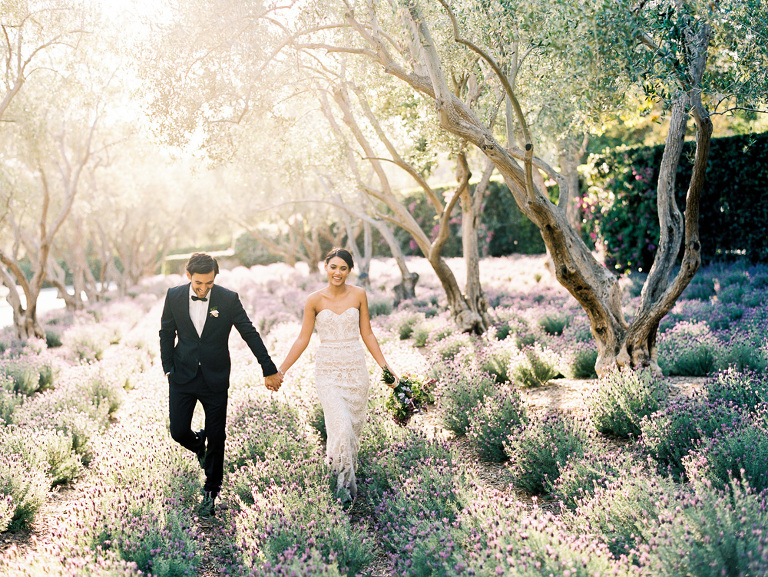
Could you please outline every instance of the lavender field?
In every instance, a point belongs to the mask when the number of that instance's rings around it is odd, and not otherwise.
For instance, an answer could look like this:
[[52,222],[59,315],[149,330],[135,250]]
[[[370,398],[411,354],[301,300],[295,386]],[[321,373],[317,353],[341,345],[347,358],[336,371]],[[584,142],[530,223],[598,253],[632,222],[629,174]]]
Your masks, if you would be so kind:
[[[332,477],[323,459],[323,423],[311,381],[315,340],[275,394],[263,387],[260,368],[236,333],[232,337],[233,362],[224,486],[216,518],[202,521],[195,516],[204,476],[194,457],[172,441],[168,432],[167,385],[159,360],[158,333],[165,289],[183,282],[180,276],[148,278],[125,299],[115,299],[79,313],[51,311],[45,319],[47,342],[15,343],[7,331],[0,339],[0,574],[11,576],[257,575],[298,576],[374,575],[432,576],[760,576],[768,573],[768,269],[737,264],[703,267],[661,326],[658,356],[665,378],[643,373],[613,373],[598,380],[593,372],[596,352],[585,313],[555,280],[542,257],[508,257],[481,261],[481,276],[495,326],[481,338],[454,331],[437,281],[423,258],[408,261],[420,277],[416,300],[392,309],[391,287],[398,282],[396,265],[389,259],[372,263],[370,301],[374,329],[390,364],[401,374],[435,379],[434,403],[401,427],[384,406],[389,394],[376,363],[368,359],[373,384],[359,464],[360,495],[349,512],[333,496]],[[216,282],[237,291],[275,359],[280,361],[298,333],[304,298],[325,283],[305,269],[276,265],[222,271]],[[639,300],[641,278],[622,279],[625,309],[631,315]],[[462,260],[449,261],[461,283]]]

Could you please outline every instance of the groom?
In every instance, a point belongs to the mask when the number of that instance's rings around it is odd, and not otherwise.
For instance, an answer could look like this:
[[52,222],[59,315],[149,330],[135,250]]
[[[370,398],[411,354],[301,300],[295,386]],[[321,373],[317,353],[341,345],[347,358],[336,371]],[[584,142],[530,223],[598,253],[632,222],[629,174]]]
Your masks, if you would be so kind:
[[[173,439],[186,448],[196,453],[206,475],[203,501],[199,509],[199,515],[204,518],[214,515],[215,500],[220,490],[223,477],[226,415],[231,364],[228,343],[232,326],[236,328],[261,365],[267,389],[278,391],[283,379],[272,361],[260,336],[244,310],[237,293],[213,284],[219,269],[217,261],[209,255],[195,252],[186,263],[186,274],[191,283],[168,289],[163,310],[159,335],[162,365],[169,383],[170,432]],[[191,431],[191,422],[197,401],[202,404],[205,416],[205,428],[197,432]]]

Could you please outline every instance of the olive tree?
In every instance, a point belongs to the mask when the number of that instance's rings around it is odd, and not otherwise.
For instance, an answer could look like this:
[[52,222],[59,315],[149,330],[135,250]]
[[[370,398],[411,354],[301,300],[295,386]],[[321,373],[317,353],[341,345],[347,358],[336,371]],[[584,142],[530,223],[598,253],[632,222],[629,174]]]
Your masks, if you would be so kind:
[[[572,1],[522,3],[527,21],[540,27],[542,33],[528,38],[531,64],[544,59],[573,74],[573,86],[560,86],[562,93],[580,105],[573,112],[586,120],[603,105],[621,105],[621,95],[641,93],[664,104],[670,121],[657,189],[657,207],[661,231],[656,258],[643,289],[640,306],[629,323],[624,315],[617,276],[600,264],[568,221],[566,208],[574,192],[563,175],[540,156],[523,97],[527,92],[512,85],[483,29],[474,24],[484,0],[425,2],[414,0],[380,2],[343,0],[326,9],[322,23],[292,32],[294,40],[333,53],[345,52],[368,60],[433,102],[441,128],[475,145],[490,159],[512,192],[521,211],[538,226],[554,263],[557,279],[586,310],[598,348],[597,370],[602,373],[613,365],[650,366],[658,372],[656,340],[659,325],[700,266],[698,211],[712,132],[711,114],[724,111],[725,106],[743,107],[761,101],[766,89],[766,15],[756,0],[733,0],[728,2],[603,0],[591,3]],[[503,88],[515,119],[515,136],[506,145],[451,87],[457,46],[477,56],[473,71]],[[674,200],[675,176],[688,123],[695,125],[696,153],[683,216]],[[558,182],[560,194],[557,204],[550,200],[535,179],[537,171]],[[731,58],[711,59],[714,50]],[[682,248],[681,267],[674,268]],[[505,21],[492,23],[503,30]]]

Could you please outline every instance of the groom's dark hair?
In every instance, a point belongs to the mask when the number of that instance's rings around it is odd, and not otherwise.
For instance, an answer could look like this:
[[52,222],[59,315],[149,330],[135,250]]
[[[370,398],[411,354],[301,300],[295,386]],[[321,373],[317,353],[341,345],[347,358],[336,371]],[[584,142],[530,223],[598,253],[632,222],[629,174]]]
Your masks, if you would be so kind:
[[187,262],[186,266],[186,270],[190,275],[199,274],[207,274],[213,271],[217,276],[219,272],[219,268],[217,260],[213,257],[205,253],[193,253]]

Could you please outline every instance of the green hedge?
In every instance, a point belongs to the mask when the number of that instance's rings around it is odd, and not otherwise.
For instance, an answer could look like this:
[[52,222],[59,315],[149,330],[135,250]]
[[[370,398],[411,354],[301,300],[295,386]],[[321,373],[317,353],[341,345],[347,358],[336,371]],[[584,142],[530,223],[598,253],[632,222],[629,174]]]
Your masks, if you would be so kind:
[[[621,148],[591,156],[584,172],[586,232],[595,240],[603,243],[606,253],[606,265],[619,270],[648,270],[652,264],[659,237],[659,228],[656,207],[656,185],[664,146]],[[768,239],[764,230],[768,215],[768,133],[713,139],[701,201],[699,222],[703,261],[708,262],[736,257],[745,257],[753,262],[768,262]],[[690,178],[694,152],[694,142],[686,142],[676,177],[676,198],[681,211],[685,211],[685,195]]]

